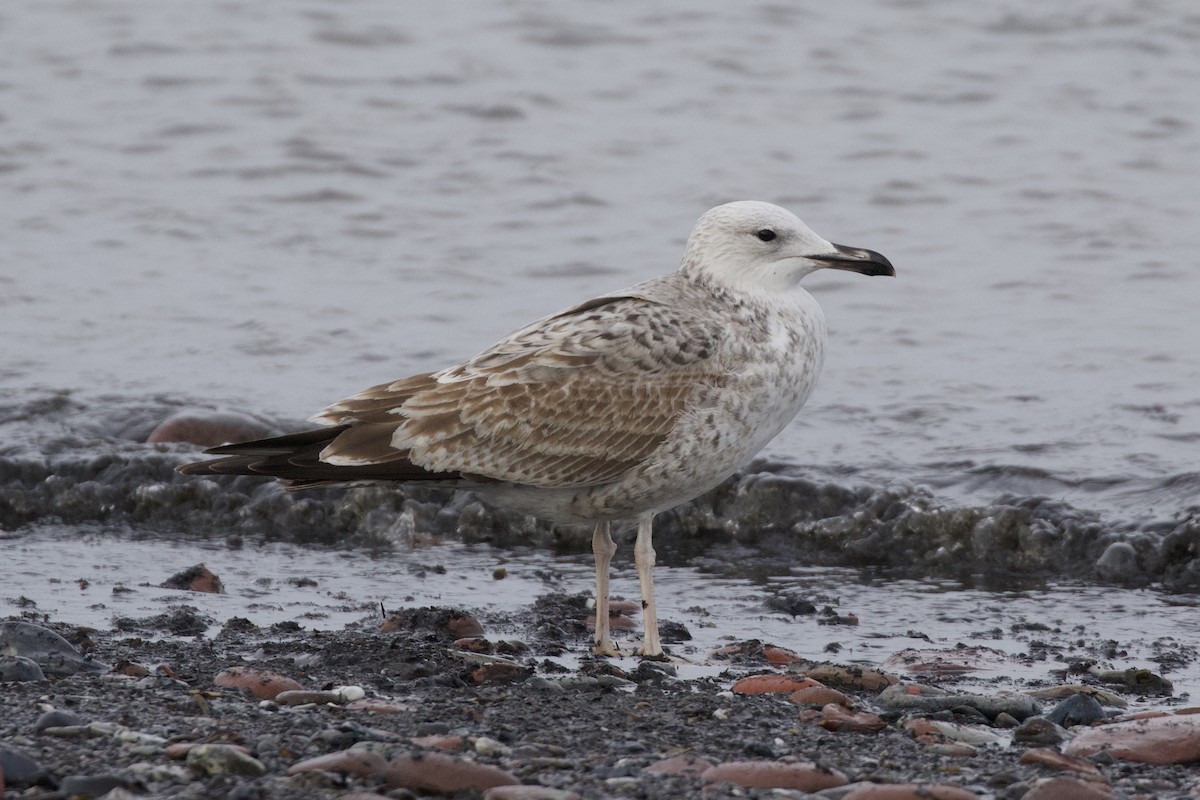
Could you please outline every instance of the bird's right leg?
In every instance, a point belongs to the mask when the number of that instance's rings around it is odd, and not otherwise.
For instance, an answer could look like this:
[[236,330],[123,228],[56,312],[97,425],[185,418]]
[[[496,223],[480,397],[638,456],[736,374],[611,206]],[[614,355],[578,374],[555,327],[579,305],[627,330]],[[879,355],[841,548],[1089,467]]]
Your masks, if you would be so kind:
[[620,652],[611,639],[609,628],[609,575],[611,559],[617,548],[611,536],[610,523],[606,521],[597,523],[593,536],[592,545],[595,558],[596,574],[594,653],[602,655],[619,656]]

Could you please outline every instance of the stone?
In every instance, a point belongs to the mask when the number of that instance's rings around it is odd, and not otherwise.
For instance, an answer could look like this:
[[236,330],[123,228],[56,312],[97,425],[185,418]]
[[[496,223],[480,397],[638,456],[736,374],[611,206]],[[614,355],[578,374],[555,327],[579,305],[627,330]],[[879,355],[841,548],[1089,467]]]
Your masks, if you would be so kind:
[[67,797],[83,796],[92,797],[101,797],[118,788],[127,788],[128,784],[126,780],[120,776],[112,774],[102,774],[98,775],[74,775],[63,778],[58,789]]
[[773,674],[761,674],[744,677],[736,681],[730,689],[736,694],[751,695],[755,694],[772,693],[792,694],[805,688],[824,687],[818,681],[805,677],[798,677],[793,675]]
[[296,705],[315,704],[319,705],[332,704],[339,704],[343,701],[341,695],[334,691],[294,689],[279,692],[273,699],[277,703],[281,705]]
[[916,711],[928,713],[953,709],[960,706],[975,708],[991,720],[1002,712],[1007,713],[1019,720],[1023,720],[1040,712],[1040,707],[1035,699],[1026,694],[1014,692],[1002,692],[992,695],[955,694],[930,686],[914,683],[898,683],[885,688],[876,699],[884,709],[899,711]]
[[192,747],[186,755],[186,764],[199,773],[213,776],[229,774],[250,777],[256,777],[264,774],[266,769],[262,762],[245,753],[243,749],[232,745],[215,744],[199,744]]
[[394,757],[389,764],[388,786],[444,793],[449,793],[466,790],[481,791],[499,786],[520,785],[520,780],[498,767],[432,752],[418,752]]
[[904,727],[911,732],[919,741],[940,741],[944,740],[976,746],[992,744],[1001,742],[1003,737],[986,727],[924,718],[914,718],[905,722]]
[[830,704],[835,704],[847,707],[852,705],[850,699],[843,693],[830,687],[823,686],[809,686],[789,694],[789,700],[793,703],[800,705],[821,707]]
[[378,777],[387,781],[391,776],[390,765],[382,755],[370,750],[352,748],[306,759],[289,767],[288,774],[293,775],[308,771],[321,771],[340,772],[361,777]]
[[504,786],[489,788],[483,795],[483,800],[582,800],[580,795],[571,791],[531,785],[518,785],[516,786]]
[[858,666],[846,666],[829,663],[822,663],[803,670],[799,673],[829,686],[847,689],[857,689],[878,692],[900,681],[896,676],[880,671]]
[[1046,719],[1065,728],[1069,728],[1079,725],[1090,725],[1095,722],[1106,720],[1105,711],[1099,702],[1094,698],[1085,694],[1076,694],[1063,700],[1043,716]]
[[20,682],[43,681],[47,679],[40,666],[32,659],[22,656],[0,655],[0,682]]
[[1022,796],[1021,800],[1113,800],[1114,796],[1110,788],[1105,784],[1068,777],[1055,777],[1039,781],[1027,792]]
[[846,776],[839,771],[825,768],[812,763],[761,761],[724,762],[705,770],[700,777],[706,783],[728,782],[748,788],[796,789],[807,792],[816,792],[848,783]]
[[977,794],[950,784],[860,784],[842,796],[840,800],[977,800]]
[[176,573],[165,580],[160,586],[164,588],[210,593],[223,593],[223,587],[219,578],[202,563]]
[[109,666],[92,660],[80,653],[78,649],[55,631],[36,624],[24,622],[0,622],[0,654],[28,659],[36,663],[46,675],[67,676],[79,673],[101,673],[109,671]]
[[272,434],[272,428],[253,418],[236,412],[222,412],[194,409],[178,411],[159,423],[146,439],[148,443],[184,442],[204,447],[213,447],[232,442],[258,439]]
[[225,688],[234,688],[246,690],[254,697],[261,700],[271,700],[282,692],[302,689],[301,685],[291,678],[275,673],[251,667],[233,667],[218,674],[213,680],[214,685]]
[[1083,759],[1064,755],[1054,750],[1047,748],[1032,748],[1024,752],[1019,759],[1020,764],[1036,764],[1059,770],[1072,771],[1091,778],[1099,780],[1103,779],[1100,770],[1092,763]]
[[1064,749],[1064,753],[1071,756],[1088,756],[1104,752],[1117,759],[1154,764],[1166,764],[1183,763],[1200,760],[1200,715],[1175,715],[1104,725],[1087,729],[1081,732]]
[[869,712],[853,712],[836,703],[831,703],[822,707],[819,725],[827,730],[860,733],[877,733],[887,727],[887,723],[877,715]]
[[34,732],[40,734],[49,728],[56,728],[70,726],[80,726],[85,724],[84,720],[76,714],[70,711],[55,709],[44,713],[35,721]]
[[1029,746],[1040,746],[1057,745],[1064,741],[1069,735],[1063,728],[1041,717],[1035,717],[1029,719],[1013,730],[1013,743]]
[[665,758],[650,765],[643,771],[653,774],[670,775],[683,775],[698,776],[716,763],[704,757],[691,754],[686,754]]
[[46,773],[38,762],[23,752],[6,744],[0,742],[0,776],[11,786],[31,785],[42,781],[47,777]]

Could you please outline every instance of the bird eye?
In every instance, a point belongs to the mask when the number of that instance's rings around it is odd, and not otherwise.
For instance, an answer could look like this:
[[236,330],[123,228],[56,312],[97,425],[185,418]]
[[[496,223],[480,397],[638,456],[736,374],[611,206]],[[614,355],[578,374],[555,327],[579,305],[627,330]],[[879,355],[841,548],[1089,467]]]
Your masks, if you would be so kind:
[[761,241],[768,242],[774,240],[776,237],[776,233],[770,229],[765,228],[758,231],[756,235]]

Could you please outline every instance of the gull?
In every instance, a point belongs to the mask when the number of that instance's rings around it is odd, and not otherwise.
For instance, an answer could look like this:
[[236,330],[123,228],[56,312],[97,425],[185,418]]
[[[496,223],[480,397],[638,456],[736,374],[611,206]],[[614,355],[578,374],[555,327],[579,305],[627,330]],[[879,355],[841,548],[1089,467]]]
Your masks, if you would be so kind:
[[276,477],[289,489],[375,481],[430,484],[469,489],[486,501],[558,523],[592,523],[596,571],[594,652],[619,656],[609,631],[609,568],[616,546],[610,533],[613,521],[637,519],[635,561],[642,597],[644,635],[639,654],[663,659],[652,578],[654,516],[711,490],[744,465],[794,418],[813,391],[824,360],[827,335],[823,311],[799,281],[817,269],[834,268],[870,275],[895,275],[891,262],[876,251],[834,244],[820,237],[789,211],[764,201],[738,201],[714,207],[699,218],[687,241],[679,270],[618,292],[602,295],[527,325],[463,363],[375,386],[325,408],[309,420],[324,426],[295,434],[221,446],[205,451],[223,458],[182,465],[178,471],[188,475],[248,474]]

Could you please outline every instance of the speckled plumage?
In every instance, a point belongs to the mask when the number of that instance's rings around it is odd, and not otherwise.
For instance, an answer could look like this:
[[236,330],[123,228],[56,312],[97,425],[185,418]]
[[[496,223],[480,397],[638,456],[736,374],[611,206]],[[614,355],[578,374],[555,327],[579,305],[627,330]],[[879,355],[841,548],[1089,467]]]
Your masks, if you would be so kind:
[[612,550],[608,520],[639,518],[638,567],[646,610],[645,655],[660,655],[650,576],[652,515],[708,491],[748,461],[796,415],[814,389],[824,358],[826,331],[823,314],[813,298],[797,285],[804,274],[829,265],[870,274],[894,274],[888,261],[875,252],[834,245],[816,235],[791,213],[770,204],[745,201],[716,207],[702,217],[690,236],[679,271],[590,301],[532,323],[460,365],[376,386],[330,406],[312,419],[330,428],[213,449],[225,458],[181,467],[188,474],[257,474],[277,476],[295,488],[363,480],[432,481],[476,490],[486,499],[557,522],[596,522],[598,650],[615,652],[606,628],[607,569]]

